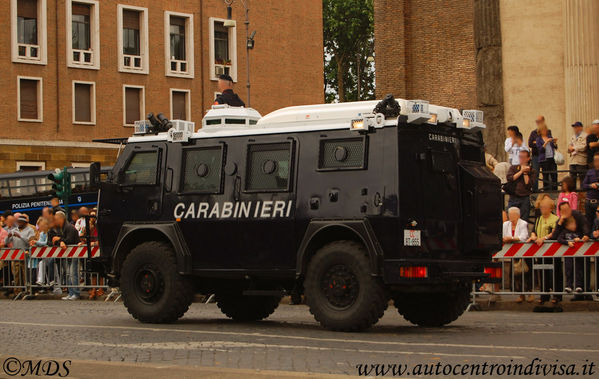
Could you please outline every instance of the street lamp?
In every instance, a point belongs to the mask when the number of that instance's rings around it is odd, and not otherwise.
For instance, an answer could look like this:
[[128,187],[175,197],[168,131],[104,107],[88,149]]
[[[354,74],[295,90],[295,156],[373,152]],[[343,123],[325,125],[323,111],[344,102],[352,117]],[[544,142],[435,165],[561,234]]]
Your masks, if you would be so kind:
[[[246,85],[247,91],[247,104],[249,108],[251,103],[250,96],[250,50],[254,48],[254,38],[257,31],[253,31],[250,35],[249,28],[249,0],[240,0],[244,8],[245,12],[245,21],[244,21],[246,32],[246,52],[247,74],[247,81]],[[224,27],[230,28],[236,25],[232,18],[232,8],[231,6],[234,0],[223,0],[227,6],[227,20],[223,23]]]

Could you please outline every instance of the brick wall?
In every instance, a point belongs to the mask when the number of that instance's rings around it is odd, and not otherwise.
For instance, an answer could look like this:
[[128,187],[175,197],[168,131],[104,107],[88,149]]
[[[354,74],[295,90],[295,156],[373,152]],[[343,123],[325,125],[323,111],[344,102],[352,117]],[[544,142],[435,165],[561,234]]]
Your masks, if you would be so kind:
[[[0,142],[5,138],[42,141],[55,141],[88,142],[93,139],[131,136],[132,129],[123,126],[123,84],[145,86],[145,111],[169,113],[170,105],[169,88],[189,89],[191,93],[191,120],[199,125],[204,112],[212,103],[218,83],[209,77],[209,17],[226,18],[226,9],[223,1],[179,0],[100,0],[100,70],[68,68],[66,58],[66,0],[47,0],[47,34],[48,63],[44,65],[13,63],[10,58],[11,35],[10,0],[2,0],[0,4],[0,24],[7,27],[0,29],[0,45],[5,47],[4,57],[0,62],[0,112],[5,123],[0,130]],[[256,30],[256,48],[250,52],[252,95],[252,106],[263,114],[285,106],[323,102],[322,2],[318,0],[282,3],[274,0],[250,1],[250,30]],[[148,75],[118,72],[117,29],[117,4],[127,4],[148,8],[150,67]],[[166,10],[194,14],[194,79],[165,77],[164,30],[164,14]],[[17,75],[39,77],[43,79],[43,122],[17,122]],[[96,125],[79,125],[72,122],[72,80],[92,81],[96,82]],[[233,4],[233,17],[237,22],[237,35],[238,79],[236,90],[242,98],[246,99],[246,62],[244,12],[240,0]],[[14,155],[6,163],[3,159],[0,169],[4,172],[15,170]],[[8,148],[0,143],[0,149],[15,154],[14,147]],[[30,154],[24,141],[21,156]],[[47,168],[54,164],[52,160],[44,159]],[[91,157],[95,154],[90,152],[79,156]],[[80,161],[69,156],[65,161]],[[36,160],[46,157],[41,153]]]
[[427,100],[435,104],[460,108],[475,108],[477,104],[476,81],[476,52],[474,40],[474,21],[473,0],[375,0],[375,22],[376,82],[377,97],[381,97],[388,93],[392,93],[397,97]]

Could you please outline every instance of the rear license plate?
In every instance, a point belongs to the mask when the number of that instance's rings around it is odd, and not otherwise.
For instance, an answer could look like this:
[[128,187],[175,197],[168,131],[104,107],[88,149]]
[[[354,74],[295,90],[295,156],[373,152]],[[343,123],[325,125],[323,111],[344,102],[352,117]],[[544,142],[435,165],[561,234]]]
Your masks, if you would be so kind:
[[419,230],[404,230],[404,246],[421,246],[421,231]]

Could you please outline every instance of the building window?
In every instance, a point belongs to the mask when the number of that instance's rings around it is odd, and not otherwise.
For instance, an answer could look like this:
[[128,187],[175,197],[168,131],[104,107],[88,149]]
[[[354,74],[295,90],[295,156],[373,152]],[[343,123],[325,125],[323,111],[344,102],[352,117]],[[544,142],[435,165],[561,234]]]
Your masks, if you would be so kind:
[[46,0],[11,0],[12,38],[12,58],[13,62],[23,63],[46,64],[47,60],[46,13]]
[[171,89],[171,120],[190,120],[190,90]]
[[210,54],[211,80],[217,80],[219,75],[225,74],[230,76],[237,82],[237,65],[236,42],[236,26],[230,27],[225,27],[223,19],[210,18],[209,26],[210,44],[209,42]]
[[143,86],[139,86],[125,85],[123,88],[123,114],[124,118],[123,122],[125,126],[134,126],[135,121],[144,119],[145,109],[145,90]]
[[16,164],[16,171],[25,172],[37,171],[41,171],[45,170],[45,162],[31,161],[17,161]]
[[42,116],[43,112],[42,83],[42,78],[26,77],[18,76],[18,121],[39,122],[43,120]]
[[166,75],[193,78],[194,73],[193,28],[193,16],[190,14],[171,12],[166,11],[165,14],[165,45],[166,67]]
[[73,124],[87,124],[91,125],[95,124],[95,82],[85,82],[73,81]]
[[119,4],[117,17],[118,31],[119,67],[119,71],[125,72],[148,74],[149,70],[147,53],[148,51],[148,15],[147,8],[138,7]]
[[99,69],[100,64],[99,43],[99,4],[97,0],[80,0],[74,1],[70,0],[66,2],[67,6],[66,34],[67,36],[67,59],[69,67]]

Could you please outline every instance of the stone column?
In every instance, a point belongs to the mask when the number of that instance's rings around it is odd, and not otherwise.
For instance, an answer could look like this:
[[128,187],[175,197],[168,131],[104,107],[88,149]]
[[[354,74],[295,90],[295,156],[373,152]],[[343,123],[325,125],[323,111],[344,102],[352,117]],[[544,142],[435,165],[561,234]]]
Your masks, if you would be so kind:
[[[565,43],[564,59],[565,77],[566,121],[568,125],[576,121],[581,121],[586,127],[595,119],[599,119],[599,0],[563,0],[563,8]],[[571,135],[569,129],[567,135]]]
[[478,103],[478,108],[484,111],[484,119],[487,129],[483,132],[488,151],[501,161],[506,157],[503,147],[505,137],[503,91],[502,76],[502,50],[499,0],[474,0],[474,35],[476,51],[476,80]]

